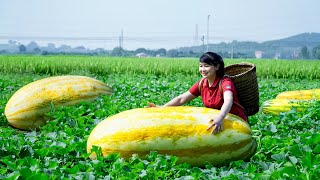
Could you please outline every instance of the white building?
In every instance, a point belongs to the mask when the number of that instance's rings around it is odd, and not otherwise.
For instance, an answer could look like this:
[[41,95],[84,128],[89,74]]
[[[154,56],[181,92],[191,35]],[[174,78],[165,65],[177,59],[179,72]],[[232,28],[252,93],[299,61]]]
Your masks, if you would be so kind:
[[262,58],[263,54],[263,52],[261,51],[255,51],[255,57],[258,59]]

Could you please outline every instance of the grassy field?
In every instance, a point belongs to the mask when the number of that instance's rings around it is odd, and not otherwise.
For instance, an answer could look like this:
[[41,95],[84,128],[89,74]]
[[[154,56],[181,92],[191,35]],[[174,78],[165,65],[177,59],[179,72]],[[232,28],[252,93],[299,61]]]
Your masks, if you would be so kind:
[[[149,102],[161,104],[186,91],[200,78],[197,59],[127,58],[70,56],[0,56],[0,155],[0,179],[320,179],[320,111],[320,103],[316,103],[305,112],[298,112],[294,109],[276,116],[261,113],[248,117],[255,137],[258,143],[258,148],[256,153],[249,162],[235,161],[226,166],[217,167],[207,164],[203,167],[192,167],[187,164],[175,164],[176,157],[151,152],[144,161],[134,156],[128,161],[123,160],[120,156],[116,154],[94,160],[89,159],[86,150],[86,141],[92,129],[101,121],[107,117],[128,109],[144,107]],[[51,76],[64,74],[73,74],[93,77],[106,83],[111,86],[114,92],[111,96],[102,96],[91,103],[81,103],[77,105],[58,108],[48,114],[54,119],[38,130],[30,131],[20,131],[9,126],[3,111],[7,102],[14,92],[25,85],[36,80]],[[279,60],[262,60],[250,59],[230,60],[226,59],[227,65],[239,62],[251,62],[257,65],[260,100],[260,104],[267,100],[274,98],[278,93],[289,90],[312,89],[320,87],[320,61],[299,60],[295,61]],[[186,105],[202,106],[202,101],[198,98]]]
[[[0,72],[5,73],[26,73],[51,75],[62,74],[72,74],[84,72],[98,75],[121,74],[141,74],[163,76],[179,74],[199,76],[198,69],[198,60],[195,58],[183,58],[179,59],[167,58],[132,58],[83,56],[0,56]],[[256,64],[257,68],[257,75],[262,78],[289,78],[312,79],[320,79],[320,71],[319,60],[291,60],[239,59],[236,60],[226,59],[224,64],[228,65],[241,62],[250,62]]]

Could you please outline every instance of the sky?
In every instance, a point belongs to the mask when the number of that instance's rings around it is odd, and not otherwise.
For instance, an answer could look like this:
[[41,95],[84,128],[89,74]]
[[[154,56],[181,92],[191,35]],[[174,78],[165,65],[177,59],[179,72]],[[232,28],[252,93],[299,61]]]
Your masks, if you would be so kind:
[[25,45],[32,41],[44,46],[51,42],[58,46],[62,44],[73,46],[83,46],[90,49],[103,48],[111,50],[115,47],[121,47],[128,50],[134,50],[138,48],[155,49],[163,48],[167,49],[212,43],[229,42],[234,40],[241,41],[255,41],[259,42],[280,39],[307,32],[320,32],[320,0],[314,0],[192,0],[94,0],[0,0],[0,44],[8,43],[9,39]]

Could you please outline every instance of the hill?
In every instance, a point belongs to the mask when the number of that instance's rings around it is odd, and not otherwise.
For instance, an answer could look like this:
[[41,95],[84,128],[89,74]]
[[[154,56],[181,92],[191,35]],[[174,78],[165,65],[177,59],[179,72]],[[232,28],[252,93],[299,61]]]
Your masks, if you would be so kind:
[[308,48],[312,48],[320,44],[320,33],[302,33],[304,34],[300,34],[286,38],[278,40],[268,41],[261,43],[265,46],[287,47],[296,48],[298,47],[299,48],[303,46],[307,46]]
[[[261,51],[264,58],[279,58],[290,59],[298,57],[302,47],[306,46],[310,52],[315,46],[320,45],[320,33],[303,33],[297,35],[277,40],[267,41],[259,43],[258,42],[242,41],[234,41],[229,43],[209,44],[209,50],[212,51],[217,52],[221,54],[226,57],[238,57],[251,58],[255,57],[255,51]],[[195,52],[203,52],[206,47],[200,46],[195,46],[191,47],[185,47],[179,48],[179,51],[190,52],[190,51]]]

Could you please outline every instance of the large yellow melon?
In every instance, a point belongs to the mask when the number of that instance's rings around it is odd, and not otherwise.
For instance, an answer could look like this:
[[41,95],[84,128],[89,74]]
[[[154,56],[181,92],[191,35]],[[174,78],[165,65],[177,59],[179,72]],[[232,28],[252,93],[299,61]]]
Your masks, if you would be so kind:
[[[221,165],[234,160],[248,159],[255,153],[256,143],[252,136],[252,132],[249,124],[237,116],[228,114],[223,123],[224,129],[221,133],[214,135],[206,129],[210,125],[209,121],[212,116],[218,114],[219,110],[201,107],[195,107],[182,106],[178,107],[140,108],[125,111],[107,118],[99,123],[92,131],[87,142],[87,152],[90,153],[93,146],[101,147],[103,155],[106,156],[111,153],[119,153],[126,159],[130,158],[133,154],[138,154],[140,158],[144,158],[150,151],[156,151],[161,154],[173,155],[179,157],[179,163],[188,163],[195,166],[202,166],[207,161],[215,165]],[[93,152],[91,158],[96,158]]]
[[58,76],[41,79],[26,85],[13,94],[13,95],[9,100],[5,108],[5,115],[9,123],[14,127],[25,130],[37,128],[45,124],[48,119],[45,117],[45,113],[49,112],[52,107],[71,105],[84,101],[90,101],[104,94],[111,94],[111,89],[104,83],[93,78],[82,76],[74,76],[70,75],[68,76]]
[[277,95],[276,99],[283,99],[300,100],[320,100],[320,89],[311,89],[307,90],[302,90],[288,91],[282,92]]
[[263,113],[268,114],[278,115],[283,112],[288,112],[292,109],[295,108],[297,111],[302,112],[306,111],[311,105],[312,105],[313,101],[307,100],[299,100],[281,99],[271,99],[266,101],[261,105],[261,109]]

